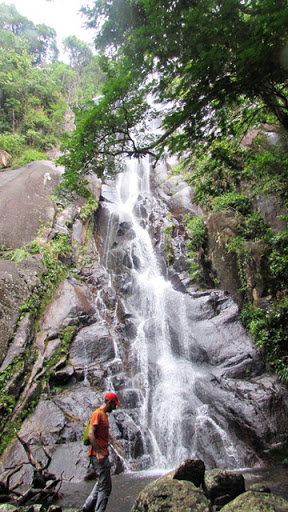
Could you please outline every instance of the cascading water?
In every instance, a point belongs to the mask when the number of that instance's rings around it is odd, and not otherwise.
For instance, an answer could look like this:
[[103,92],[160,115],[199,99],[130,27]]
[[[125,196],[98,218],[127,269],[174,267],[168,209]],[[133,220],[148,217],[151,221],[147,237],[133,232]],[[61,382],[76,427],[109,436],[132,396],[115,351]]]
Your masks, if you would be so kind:
[[[122,249],[121,258],[126,261],[125,268],[129,270],[129,278],[126,284],[126,316],[132,317],[137,328],[130,347],[128,365],[130,369],[131,389],[137,390],[140,404],[137,415],[133,412],[132,417],[140,431],[143,439],[144,453],[148,452],[155,467],[171,467],[189,457],[201,457],[213,465],[216,461],[228,467],[239,467],[244,464],[242,443],[232,438],[225,427],[225,422],[218,412],[201,400],[194,391],[198,381],[205,381],[209,371],[208,365],[194,356],[193,345],[199,333],[196,326],[194,333],[187,319],[193,310],[193,299],[173,289],[172,284],[163,275],[161,263],[157,257],[148,230],[147,210],[151,215],[157,206],[157,202],[151,194],[149,183],[149,165],[146,160],[129,160],[125,173],[118,175],[113,196],[113,207],[109,204],[110,214],[102,260],[103,264],[113,276],[115,261],[113,257],[113,248],[117,247],[117,235],[125,239],[125,256]],[[126,227],[126,237],[123,233],[123,226]]]

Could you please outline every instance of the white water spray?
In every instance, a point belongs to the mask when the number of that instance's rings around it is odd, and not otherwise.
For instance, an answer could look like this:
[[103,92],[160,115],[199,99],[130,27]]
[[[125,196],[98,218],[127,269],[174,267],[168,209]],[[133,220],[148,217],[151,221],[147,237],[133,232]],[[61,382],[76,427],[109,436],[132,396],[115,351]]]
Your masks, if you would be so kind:
[[[131,260],[132,294],[127,298],[126,306],[131,315],[137,320],[138,329],[130,351],[132,374],[132,382],[135,389],[139,389],[142,397],[142,407],[139,416],[139,429],[146,427],[150,430],[151,442],[155,467],[171,467],[192,455],[201,444],[198,425],[202,422],[207,424],[208,416],[198,415],[203,405],[196,395],[194,387],[198,376],[203,377],[203,367],[191,362],[190,348],[194,341],[193,334],[187,330],[186,313],[187,305],[182,294],[174,290],[170,282],[164,278],[149,235],[139,214],[139,198],[153,206],[154,200],[150,193],[149,178],[149,166],[146,160],[130,160],[127,164],[127,171],[116,177],[117,207],[111,215],[117,215],[129,222],[135,235],[130,241],[128,252]],[[223,433],[214,420],[209,419],[210,423],[223,441],[221,448],[227,458],[235,458],[233,445],[228,435]],[[108,240],[103,259],[105,265],[108,261],[108,249],[109,245]]]

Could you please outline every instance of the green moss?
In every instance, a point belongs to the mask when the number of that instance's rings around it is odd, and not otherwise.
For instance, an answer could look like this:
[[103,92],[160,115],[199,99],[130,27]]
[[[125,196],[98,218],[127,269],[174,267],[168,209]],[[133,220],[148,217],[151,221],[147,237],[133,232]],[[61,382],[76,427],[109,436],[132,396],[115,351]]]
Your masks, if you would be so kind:
[[173,231],[173,227],[175,227],[171,224],[168,224],[164,226],[163,231],[166,234],[172,235]]
[[77,325],[72,325],[66,327],[60,337],[61,341],[61,345],[57,348],[53,355],[46,364],[45,371],[44,381],[48,381],[53,374],[55,365],[64,357],[68,357],[70,345],[77,331]]
[[[174,251],[173,247],[172,238],[171,234],[167,234],[166,232],[165,237],[165,241],[163,249],[164,251],[167,264],[170,265],[172,262],[174,258]],[[169,229],[168,232],[170,231]]]
[[5,432],[2,438],[1,439],[0,450],[0,454],[1,456],[4,451],[10,444],[15,437],[15,431],[19,431],[21,427],[21,419],[18,419],[18,420],[11,422],[8,421],[5,426]]
[[82,207],[80,213],[80,219],[84,222],[89,218],[91,217],[93,213],[97,210],[98,206],[98,203],[93,195],[91,194],[87,201]]
[[204,286],[201,268],[201,255],[205,256],[207,248],[208,234],[206,224],[206,220],[204,216],[196,216],[186,215],[184,218],[184,222],[185,230],[189,238],[186,243],[187,249],[187,262],[189,265],[189,271],[191,280],[200,284]]

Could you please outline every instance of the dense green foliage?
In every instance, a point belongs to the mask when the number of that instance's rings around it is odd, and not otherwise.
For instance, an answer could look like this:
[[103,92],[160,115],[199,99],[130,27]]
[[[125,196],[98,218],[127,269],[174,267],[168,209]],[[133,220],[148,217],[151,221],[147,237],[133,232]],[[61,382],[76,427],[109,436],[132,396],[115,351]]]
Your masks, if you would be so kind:
[[[135,0],[108,1],[95,0],[93,7],[83,9],[90,26],[97,28],[96,45],[103,53],[103,65],[108,77],[103,99],[81,118],[75,135],[70,145],[71,157],[64,160],[72,173],[89,171],[91,164],[96,173],[110,172],[114,165],[110,159],[122,153],[137,156],[150,151],[157,158],[168,150],[189,157],[196,143],[204,140],[209,141],[224,134],[237,134],[244,124],[257,120],[277,122],[288,129],[287,92],[287,34],[285,29],[288,19],[287,0],[244,0],[206,0],[191,3],[184,0],[167,1]],[[161,118],[163,131],[152,137],[150,131],[144,135],[143,129],[149,114],[153,118]],[[153,94],[154,106],[143,102],[148,92]],[[161,112],[155,106],[161,101]]]
[[36,25],[18,12],[14,5],[10,5],[0,4],[0,39],[2,48],[13,49],[17,52],[25,47],[28,54],[32,56],[34,64],[38,65],[48,62],[52,62],[56,60],[59,54],[56,41],[56,33],[54,29],[43,24]]
[[99,70],[98,60],[87,45],[73,36],[68,37],[64,42],[64,47],[70,59],[70,66],[58,60],[59,53],[56,42],[56,34],[55,30],[45,25],[36,25],[18,12],[13,5],[0,4],[0,148],[11,154],[13,158],[12,163],[14,167],[38,158],[36,151],[44,152],[58,145],[61,138],[65,133],[66,114],[69,110],[86,104],[99,92],[104,78],[103,72]]

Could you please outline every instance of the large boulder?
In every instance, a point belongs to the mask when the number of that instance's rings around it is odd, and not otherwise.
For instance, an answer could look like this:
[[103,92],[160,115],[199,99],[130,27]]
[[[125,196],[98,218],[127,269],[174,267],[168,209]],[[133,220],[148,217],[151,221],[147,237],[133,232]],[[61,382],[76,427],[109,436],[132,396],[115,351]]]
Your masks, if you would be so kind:
[[231,502],[227,504],[222,508],[221,507],[221,512],[288,512],[288,501],[279,496],[272,494],[259,492],[249,491],[241,495]]
[[95,307],[92,301],[91,293],[86,285],[76,280],[75,278],[68,276],[59,286],[52,301],[46,310],[42,320],[41,327],[43,330],[47,331],[49,338],[57,337],[58,333],[64,329],[69,325],[75,325],[79,323],[79,319],[87,321],[91,321],[95,313]]
[[240,494],[245,493],[245,482],[244,478],[242,474],[238,474],[234,472],[227,471],[217,468],[209,471],[205,474],[204,483],[204,488],[206,496],[209,498],[212,504],[223,505],[231,501]]
[[37,161],[15,170],[10,170],[0,174],[0,190],[1,194],[0,211],[0,246],[4,245],[10,248],[15,249],[21,247],[30,242],[35,238],[40,228],[52,222],[56,211],[56,207],[50,197],[55,191],[56,186],[59,185],[61,176],[61,169],[55,167],[50,161]]
[[[257,483],[251,486],[248,492],[245,491],[245,480],[242,474],[218,468],[205,472],[204,463],[200,460],[186,459],[178,468],[150,483],[140,493],[134,504],[131,512],[156,512],[160,511],[183,512],[196,512],[204,510],[230,512],[288,512],[288,502],[281,497],[271,494],[270,490],[266,485]],[[202,480],[200,488],[195,487],[195,477],[198,483]],[[174,485],[176,480],[178,485]]]
[[176,469],[173,478],[177,480],[184,480],[192,482],[196,487],[200,487],[204,482],[205,466],[203,461],[199,460],[187,459]]
[[156,512],[169,511],[173,512],[177,511],[186,512],[210,512],[209,503],[202,490],[196,487],[192,482],[176,480],[172,478],[172,475],[165,475],[145,487],[136,500],[132,508],[131,512]]
[[0,149],[0,168],[5,168],[9,167],[12,158],[10,154],[6,151],[2,149]]
[[227,242],[237,235],[238,222],[233,213],[229,212],[218,211],[213,213],[209,216],[207,224],[208,232],[208,245],[213,267],[216,270],[217,276],[221,284],[221,288],[230,293],[237,302],[241,304],[242,302],[242,298],[239,290],[241,286],[237,261],[236,254],[227,251]]

